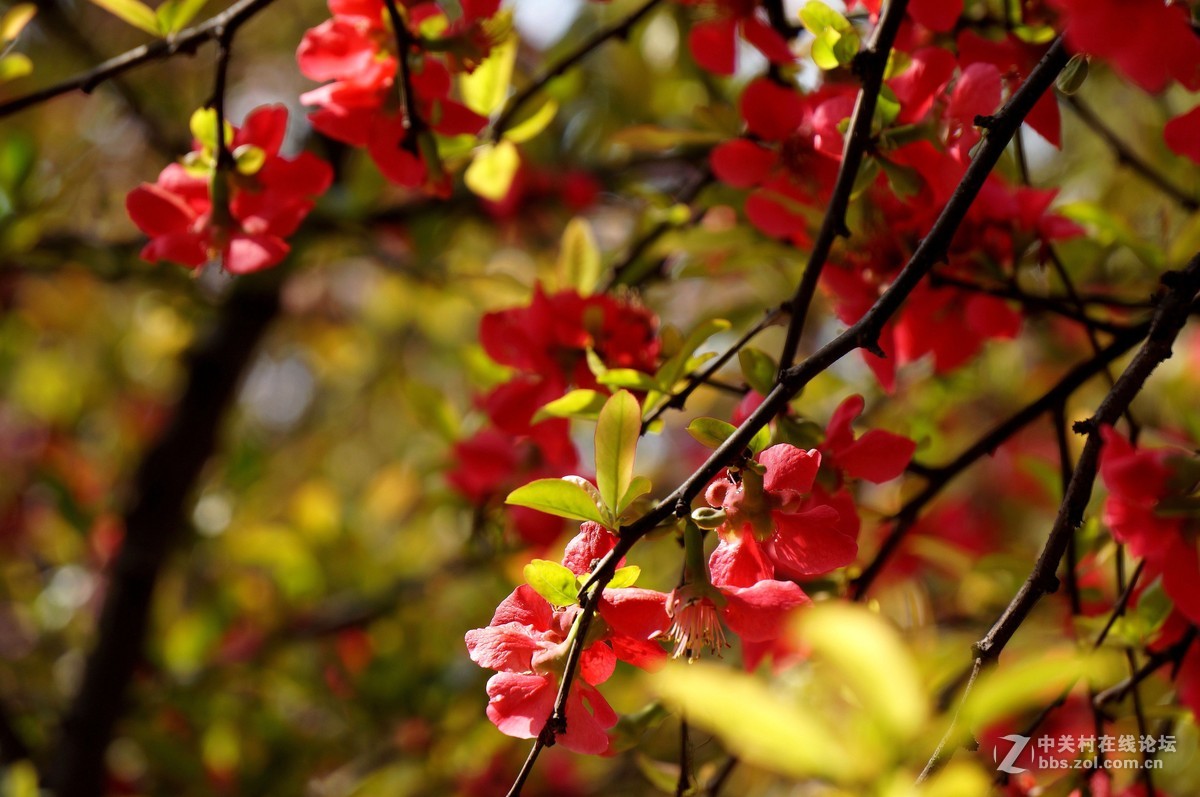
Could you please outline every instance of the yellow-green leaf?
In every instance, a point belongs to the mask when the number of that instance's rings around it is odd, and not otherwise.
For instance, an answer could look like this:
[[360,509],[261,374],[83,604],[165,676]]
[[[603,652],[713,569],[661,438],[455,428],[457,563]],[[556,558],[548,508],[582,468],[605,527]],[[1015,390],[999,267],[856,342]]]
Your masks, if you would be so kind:
[[519,144],[535,137],[547,128],[556,115],[559,107],[557,101],[548,98],[533,114],[508,128],[502,135],[506,139]]
[[520,163],[520,156],[516,147],[512,142],[505,140],[493,145],[486,145],[479,150],[465,173],[464,178],[467,187],[478,196],[493,201],[498,201],[504,198],[507,194]]
[[207,0],[168,0],[156,9],[156,14],[161,31],[165,34],[178,32],[186,26],[206,4]]
[[536,423],[548,417],[565,418],[575,418],[587,420],[596,420],[608,397],[604,394],[594,390],[586,389],[577,389],[569,392],[563,396],[542,406],[533,416],[532,422]]
[[589,295],[593,292],[600,277],[601,269],[600,253],[588,222],[578,216],[568,223],[562,237],[557,267],[561,282],[564,287],[574,288],[582,295]]
[[153,10],[137,0],[91,0],[91,2],[109,12],[123,21],[152,35],[157,36],[163,32],[160,28],[158,18]]
[[929,711],[928,699],[912,656],[904,645],[898,631],[876,614],[861,606],[830,602],[814,606],[799,617],[794,627],[798,640],[818,657],[831,664],[879,726],[899,740],[910,739],[922,728]]
[[32,3],[20,3],[9,9],[0,19],[0,43],[6,43],[14,41],[36,14],[36,6]]
[[488,57],[470,74],[465,74],[460,77],[460,89],[464,103],[472,110],[483,115],[489,115],[503,104],[507,96],[512,78],[518,47],[518,38],[514,33],[492,48]]
[[535,559],[524,567],[523,576],[528,584],[551,604],[559,607],[574,605],[578,599],[575,574],[565,566],[548,560]]
[[641,429],[641,411],[639,403],[628,391],[620,390],[607,401],[600,414],[595,434],[595,459],[597,487],[606,506],[615,513],[632,482],[636,448]]
[[838,782],[851,778],[858,764],[854,752],[841,744],[835,731],[818,720],[815,714],[780,698],[778,690],[770,688],[752,676],[721,666],[705,663],[688,664],[671,662],[659,672],[647,677],[651,687],[668,705],[681,712],[691,724],[717,736],[728,751],[750,764],[793,778],[823,777]]
[[606,588],[615,589],[630,587],[634,585],[639,577],[641,572],[640,567],[631,565],[617,569]]
[[507,496],[506,503],[518,506],[522,506],[569,519],[584,521],[592,521],[605,525],[605,520],[592,498],[579,484],[563,479],[539,479],[516,489]]
[[33,70],[33,62],[25,55],[21,53],[12,53],[0,59],[0,81],[4,81],[13,80],[30,74]]

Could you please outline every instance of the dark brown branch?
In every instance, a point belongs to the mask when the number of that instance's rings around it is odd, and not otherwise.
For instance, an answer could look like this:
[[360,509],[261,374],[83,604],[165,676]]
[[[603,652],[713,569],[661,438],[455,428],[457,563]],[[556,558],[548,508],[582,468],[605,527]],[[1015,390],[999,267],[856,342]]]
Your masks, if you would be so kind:
[[[777,385],[758,407],[696,472],[633,524],[620,528],[617,545],[597,566],[581,593],[583,625],[568,653],[565,670],[552,715],[534,744],[534,753],[549,742],[566,726],[566,703],[584,645],[586,627],[594,614],[601,590],[612,580],[618,563],[640,539],[671,517],[687,515],[692,501],[717,474],[744,451],[755,433],[769,423],[806,384],[846,355],[860,348],[876,349],[880,329],[947,252],[953,236],[1022,121],[1068,61],[1062,41],[1056,39],[1030,76],[993,120],[980,147],[951,198],[911,258],[887,290],[861,319],[798,365],[784,370]],[[517,788],[509,797],[520,794]]]
[[551,82],[584,60],[593,52],[610,39],[627,37],[636,24],[662,2],[662,0],[648,0],[627,17],[595,33],[568,55],[557,62],[515,95],[507,104],[493,125],[491,132],[491,139],[498,142],[506,130],[512,125],[522,108]]
[[862,85],[857,97],[844,143],[841,164],[827,208],[803,274],[789,305],[791,317],[780,359],[780,374],[793,365],[808,311],[815,294],[821,273],[837,237],[850,237],[845,217],[859,169],[865,155],[872,145],[871,130],[875,110],[890,52],[907,7],[907,0],[889,0],[867,48],[855,57],[855,68],[862,78]]
[[[1054,297],[1045,297],[1028,293],[1010,285],[989,285],[971,281],[946,274],[936,272],[931,276],[930,285],[936,287],[950,287],[969,292],[981,294],[1018,302],[1027,308],[1045,311],[1076,322],[1085,329],[1090,341],[1094,343],[1094,352],[1099,350],[1098,341],[1095,336],[1096,331],[1117,334],[1128,327],[1091,317],[1085,311],[1066,306],[1065,302]],[[1069,297],[1063,297],[1069,301]]]
[[[1154,316],[1147,339],[1089,420],[1076,424],[1075,431],[1087,434],[1087,441],[1074,469],[1067,492],[1040,556],[1025,582],[987,634],[975,644],[974,673],[996,661],[1004,648],[1043,596],[1056,590],[1059,584],[1056,572],[1072,536],[1081,523],[1098,472],[1100,452],[1103,444],[1100,428],[1115,423],[1140,391],[1155,368],[1171,356],[1173,343],[1182,329],[1192,309],[1192,302],[1200,286],[1200,255],[1196,255],[1183,271],[1164,274],[1163,282],[1167,289]],[[922,780],[949,758],[949,742],[955,738],[956,730],[953,722],[922,774]],[[966,699],[970,689],[970,684],[964,689],[962,700]]]
[[735,356],[756,336],[762,331],[776,322],[783,312],[783,308],[774,308],[765,315],[763,319],[749,330],[722,354],[709,361],[703,368],[691,376],[683,388],[673,394],[643,421],[642,428],[643,433],[669,409],[682,409],[692,393],[702,385],[711,384],[712,377],[731,359]]
[[1130,169],[1188,211],[1194,212],[1200,209],[1200,201],[1174,184],[1122,141],[1093,110],[1076,95],[1070,95],[1065,97],[1068,105],[1096,135],[1103,139],[1116,156],[1118,163]]
[[1148,322],[1127,329],[1096,356],[1076,366],[1040,397],[994,427],[949,463],[928,472],[928,482],[921,492],[908,501],[895,517],[896,524],[881,544],[873,559],[854,582],[855,597],[861,599],[895,553],[922,510],[950,482],[976,461],[993,452],[996,448],[1043,414],[1057,408],[1082,385],[1103,371],[1112,362],[1126,353],[1145,337],[1151,327]]
[[156,580],[185,525],[186,504],[203,467],[215,449],[222,420],[253,352],[278,312],[278,275],[267,275],[268,285],[244,278],[221,311],[211,336],[194,350],[188,361],[189,380],[168,428],[147,453],[135,477],[135,493],[124,517],[125,536],[110,573],[94,646],[87,660],[82,681],[62,723],[50,775],[57,797],[97,797],[104,792],[104,753],[124,705],[128,688],[143,655]]
[[0,119],[61,95],[77,91],[89,93],[101,84],[146,63],[169,58],[179,54],[194,54],[201,45],[217,39],[221,31],[234,31],[271,4],[275,0],[240,0],[225,11],[198,25],[188,28],[173,36],[140,46],[108,60],[90,70],[34,92],[0,103]]
[[384,0],[385,8],[392,28],[397,50],[397,67],[399,78],[397,82],[404,117],[403,124],[408,133],[403,144],[415,154],[418,147],[416,136],[422,131],[424,123],[418,113],[415,93],[412,84],[409,56],[414,41],[406,21],[400,12],[395,0]]
[[738,757],[730,755],[715,774],[705,790],[706,797],[718,797],[721,791],[739,762]]
[[684,797],[688,792],[692,783],[691,772],[691,749],[688,724],[685,718],[680,718],[680,737],[679,764],[680,771],[675,791],[675,797]]
[[1103,707],[1109,703],[1122,700],[1139,684],[1159,669],[1168,664],[1177,667],[1197,636],[1197,628],[1193,626],[1187,630],[1177,642],[1165,649],[1155,653],[1135,672],[1123,681],[1096,695],[1093,703],[1098,707]]

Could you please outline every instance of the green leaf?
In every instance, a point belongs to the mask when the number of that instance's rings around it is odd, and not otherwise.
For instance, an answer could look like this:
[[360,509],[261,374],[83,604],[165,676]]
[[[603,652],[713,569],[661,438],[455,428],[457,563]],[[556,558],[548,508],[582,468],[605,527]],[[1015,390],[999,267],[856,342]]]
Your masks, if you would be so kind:
[[503,132],[503,138],[516,143],[521,143],[531,140],[545,130],[553,120],[558,111],[558,103],[552,99],[547,99],[536,111],[527,118],[513,125]]
[[137,0],[91,0],[92,3],[106,10],[123,21],[152,35],[157,36],[161,34],[158,18],[153,10]]
[[31,59],[22,53],[12,53],[0,59],[0,81],[13,80],[30,74],[33,70],[33,63]]
[[731,435],[737,430],[731,423],[708,417],[695,418],[688,426],[687,430],[700,444],[713,449],[718,448]]
[[533,416],[532,422],[536,423],[549,417],[562,418],[576,418],[586,420],[596,420],[608,396],[595,390],[585,389],[577,389],[569,392],[560,398],[543,405]]
[[505,500],[508,504],[530,508],[549,514],[580,521],[593,521],[606,526],[605,519],[591,497],[580,485],[565,479],[539,479],[518,488],[510,493]]
[[1089,68],[1089,60],[1087,55],[1077,53],[1070,58],[1067,65],[1059,75],[1056,82],[1058,90],[1067,95],[1072,95],[1080,89],[1088,76]]
[[728,751],[750,764],[793,778],[821,777],[839,782],[851,779],[859,764],[855,752],[840,743],[838,734],[819,720],[817,714],[781,699],[778,689],[769,687],[750,675],[705,662],[690,664],[671,662],[659,672],[646,676],[651,688],[670,706],[683,713],[689,723],[719,737]]
[[641,572],[640,567],[631,565],[617,569],[607,588],[612,589],[626,588],[634,585],[639,577]]
[[676,350],[668,354],[669,359],[660,367],[656,376],[659,382],[665,387],[670,387],[683,378],[686,372],[688,361],[699,346],[715,334],[728,330],[731,326],[730,322],[724,319],[711,319],[701,323],[681,342]]
[[[195,140],[209,153],[215,152],[217,145],[216,121],[217,117],[215,109],[204,107],[196,110],[192,115],[189,121],[189,128]],[[233,139],[233,130],[229,122],[224,123],[224,138],[227,143]]]
[[596,483],[606,507],[612,509],[615,514],[622,498],[632,483],[636,448],[641,429],[641,409],[636,399],[627,391],[621,390],[611,397],[601,411],[595,434],[595,451]]
[[754,390],[764,396],[774,388],[778,366],[774,359],[758,348],[747,347],[738,352],[739,361],[746,383]]
[[603,375],[597,376],[597,380],[600,384],[610,387],[641,391],[661,390],[661,386],[653,376],[634,369],[624,368],[617,369],[607,369]]
[[506,140],[498,143],[485,145],[478,151],[464,175],[465,184],[476,195],[492,201],[498,201],[504,198],[507,194],[520,164],[520,156],[516,146],[511,142]]
[[601,257],[589,224],[586,220],[577,217],[571,220],[567,225],[562,238],[557,268],[561,283],[565,287],[573,288],[582,295],[589,295],[593,293],[601,274]]
[[168,0],[156,9],[156,14],[161,32],[165,34],[175,33],[183,29],[205,5],[208,0]]
[[254,145],[246,144],[238,147],[232,154],[234,158],[237,171],[241,174],[249,176],[257,173],[266,162],[266,154],[264,150]]
[[623,513],[630,505],[640,497],[650,492],[652,488],[652,483],[646,476],[636,476],[632,481],[622,497],[616,511],[617,516]]
[[833,665],[838,674],[881,728],[898,740],[909,740],[921,730],[929,711],[929,701],[914,660],[902,641],[899,632],[879,616],[866,608],[845,603],[829,602],[816,605],[801,615],[795,624],[796,638],[816,656]]
[[464,103],[472,110],[484,116],[490,115],[504,103],[509,91],[518,50],[518,36],[511,34],[499,44],[493,46],[487,58],[470,74],[465,74],[460,77],[460,89]]
[[815,63],[821,68],[827,70],[848,64],[857,55],[860,44],[860,38],[850,22],[844,16],[818,0],[811,0],[800,11],[801,22],[814,36],[811,52]]
[[523,573],[526,583],[555,607],[574,606],[578,600],[576,577],[572,571],[563,565],[547,560],[535,559],[524,567]]
[[22,31],[36,14],[37,9],[34,3],[20,3],[10,8],[0,19],[0,44],[6,44],[16,40]]

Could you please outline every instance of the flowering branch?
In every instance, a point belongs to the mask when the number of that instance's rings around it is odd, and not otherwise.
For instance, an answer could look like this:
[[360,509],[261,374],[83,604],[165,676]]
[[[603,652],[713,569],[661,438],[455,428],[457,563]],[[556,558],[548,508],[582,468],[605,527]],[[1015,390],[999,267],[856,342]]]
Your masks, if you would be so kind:
[[1067,53],[1062,41],[1057,39],[1003,109],[989,120],[986,137],[951,198],[903,270],[888,289],[857,322],[798,365],[783,369],[778,383],[761,404],[688,479],[634,523],[620,528],[616,545],[598,564],[580,592],[582,627],[571,644],[552,715],[539,734],[530,755],[508,796],[517,797],[542,747],[552,744],[556,735],[566,727],[566,704],[584,647],[583,640],[603,590],[613,578],[618,563],[641,538],[672,516],[687,516],[691,502],[718,473],[744,452],[754,434],[769,423],[807,383],[852,351],[859,349],[878,350],[877,339],[881,328],[946,253],[955,232],[1022,121],[1068,61]]
[[[982,669],[995,661],[1042,596],[1056,590],[1060,583],[1055,573],[1073,535],[1082,520],[1099,467],[1100,450],[1103,444],[1099,429],[1115,422],[1141,390],[1154,368],[1171,356],[1172,346],[1191,312],[1193,300],[1200,288],[1200,257],[1199,253],[1182,271],[1164,273],[1163,282],[1167,289],[1152,320],[1147,339],[1090,419],[1077,423],[1074,428],[1077,433],[1087,433],[1087,441],[1077,462],[1054,524],[1037,562],[1023,585],[986,635],[974,645],[975,656],[970,678],[964,688],[959,704],[967,698],[972,684]],[[948,759],[950,743],[957,731],[953,720],[918,780],[923,781]]]
[[801,279],[790,301],[791,318],[780,358],[780,374],[793,365],[809,307],[814,297],[820,276],[836,238],[850,236],[845,217],[860,165],[872,144],[871,127],[890,52],[906,10],[908,0],[889,0],[867,48],[856,56],[854,66],[863,81],[855,103],[844,145],[841,163],[828,206]]

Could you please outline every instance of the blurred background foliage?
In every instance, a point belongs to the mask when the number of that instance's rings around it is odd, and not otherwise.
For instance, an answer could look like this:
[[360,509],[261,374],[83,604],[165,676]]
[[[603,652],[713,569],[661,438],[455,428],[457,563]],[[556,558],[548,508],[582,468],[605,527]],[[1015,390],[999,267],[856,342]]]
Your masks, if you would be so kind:
[[[245,26],[233,62],[228,106],[234,120],[264,101],[292,107],[291,146],[308,143],[334,162],[339,179],[296,239],[286,270],[282,316],[257,355],[190,509],[190,540],[174,556],[156,597],[151,649],[109,757],[114,794],[365,795],[502,794],[528,746],[500,735],[484,716],[486,674],[467,659],[462,633],[486,623],[530,556],[504,535],[502,515],[473,512],[444,482],[453,444],[479,426],[472,398],[504,376],[476,340],[481,313],[524,302],[537,279],[550,279],[570,207],[538,187],[573,172],[591,176],[601,194],[584,212],[608,264],[619,261],[640,234],[665,220],[675,226],[637,261],[663,273],[641,291],[646,305],[684,331],[713,316],[734,322],[707,345],[719,350],[790,292],[804,260],[739,222],[738,192],[712,185],[701,193],[702,220],[691,226],[672,196],[703,178],[707,146],[739,131],[732,97],[759,65],[749,56],[731,82],[700,71],[680,45],[686,6],[664,5],[623,44],[610,44],[548,89],[562,107],[549,132],[527,145],[520,203],[486,205],[460,190],[442,204],[387,186],[362,155],[309,137],[296,97],[307,87],[292,57],[303,31],[326,17],[320,3],[282,3]],[[134,470],[183,384],[182,355],[209,327],[231,280],[138,261],[139,237],[123,211],[123,195],[186,149],[186,119],[208,97],[214,52],[205,50],[135,71],[122,81],[36,107],[0,125],[0,701],[35,750],[45,750],[80,673]],[[904,557],[886,575],[873,606],[905,632],[879,631],[908,661],[913,698],[931,718],[939,709],[927,701],[960,670],[970,645],[1023,580],[1051,522],[1061,488],[1051,428],[1041,421],[954,484],[928,514]],[[1078,330],[1052,317],[1032,317],[1015,342],[994,343],[969,366],[937,378],[921,363],[906,370],[895,395],[884,397],[856,356],[814,381],[795,406],[821,425],[847,392],[865,392],[872,424],[916,438],[921,463],[947,462],[985,427],[1036,396],[1089,350]],[[1026,131],[1035,185],[1061,186],[1060,205],[1092,233],[1060,248],[1079,288],[1143,301],[1165,268],[1180,265],[1200,244],[1200,223],[1119,164],[1102,140],[1065,107],[1061,155]],[[680,704],[728,682],[701,666],[667,670],[661,686],[622,670],[608,692],[637,755],[592,760],[551,749],[533,777],[530,794],[650,794],[675,784],[677,726],[643,707],[658,693]],[[144,39],[90,4],[48,4],[19,41],[35,70],[0,87],[0,99],[55,81]],[[1200,184],[1161,144],[1162,122],[1193,102],[1184,94],[1150,99],[1096,68],[1080,93],[1129,145],[1194,196]],[[523,0],[517,4],[521,76],[578,44],[603,19],[619,17],[631,5]],[[1200,357],[1194,335],[1155,376],[1134,410],[1147,427],[1195,440]],[[644,440],[638,462],[664,494],[703,456],[682,429],[693,415],[727,416],[733,401],[721,392],[701,390],[662,435]],[[874,745],[848,749],[868,771],[919,769],[935,737],[920,723]],[[1064,650],[1065,603],[1041,606],[1005,655],[1006,666]],[[794,700],[799,715],[841,716],[822,673],[805,666],[755,699]],[[914,486],[903,480],[862,490],[864,553]],[[700,773],[712,774],[752,720],[729,715],[726,724],[692,730]],[[1088,598],[1113,601],[1112,544],[1093,523],[1081,538],[1094,563]],[[1200,771],[1192,718],[1176,725],[1183,749],[1160,778],[1186,794]],[[639,546],[644,587],[672,588],[679,555],[666,541]],[[728,793],[797,794],[751,751]],[[1057,293],[1056,276],[1030,260],[1020,274],[1030,293]],[[970,794],[991,770],[968,765],[947,772],[964,783],[939,793]],[[1096,379],[1069,404],[1071,418],[1085,418],[1107,387]],[[1007,717],[1040,707],[1017,683]],[[13,769],[5,782],[12,794],[31,794],[26,771]],[[839,325],[823,313],[808,343],[826,339]],[[777,352],[783,331],[773,327],[754,346]],[[958,537],[991,541],[981,557]],[[835,775],[840,793],[862,793]],[[735,360],[723,378],[741,382]]]

